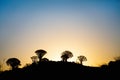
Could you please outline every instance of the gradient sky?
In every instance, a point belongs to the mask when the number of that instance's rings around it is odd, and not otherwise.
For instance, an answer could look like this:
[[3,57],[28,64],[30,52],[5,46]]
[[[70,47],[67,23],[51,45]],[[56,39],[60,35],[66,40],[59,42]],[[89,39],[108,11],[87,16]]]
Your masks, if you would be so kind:
[[23,66],[27,63],[31,63],[31,61],[30,57],[36,55],[34,52],[38,49],[43,49],[47,51],[48,53],[43,57],[47,57],[49,60],[53,60],[57,61],[61,60],[60,55],[61,57],[61,53],[65,50],[69,50],[73,53],[73,57],[67,61],[76,61],[78,55],[83,55],[87,57],[88,61],[84,62],[85,65],[94,66],[98,66],[102,64],[107,63],[112,60],[114,59],[114,57],[120,56],[120,0],[0,0],[0,58],[1,62],[5,62],[8,58],[15,57],[21,60]]

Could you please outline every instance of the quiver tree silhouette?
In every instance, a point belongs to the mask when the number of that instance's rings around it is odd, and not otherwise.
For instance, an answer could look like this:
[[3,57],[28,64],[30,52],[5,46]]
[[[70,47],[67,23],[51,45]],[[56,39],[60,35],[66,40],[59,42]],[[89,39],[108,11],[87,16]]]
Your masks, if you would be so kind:
[[42,49],[38,49],[40,50],[36,50],[35,52],[37,55],[39,59],[39,63],[40,62],[42,61],[42,57],[48,52]]
[[85,56],[81,55],[77,57],[80,62],[81,65],[83,65],[83,61],[87,61],[87,58]]
[[62,53],[61,57],[63,62],[67,62],[67,61],[68,58],[72,58],[73,56],[72,52],[65,50],[67,51],[62,52]]
[[31,58],[33,63],[37,63],[38,61],[38,56],[32,56]]
[[21,64],[20,60],[16,58],[9,58],[6,62],[7,65],[10,66],[11,66],[12,70],[15,69],[17,69]]

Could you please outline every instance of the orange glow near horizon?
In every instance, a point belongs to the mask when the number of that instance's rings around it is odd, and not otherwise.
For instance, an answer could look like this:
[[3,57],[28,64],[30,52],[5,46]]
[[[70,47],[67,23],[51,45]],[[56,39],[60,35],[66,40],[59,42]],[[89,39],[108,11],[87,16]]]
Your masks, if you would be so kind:
[[120,24],[119,20],[120,14],[119,15],[120,10],[119,1],[117,0],[113,1],[113,0],[108,1],[108,0],[103,1],[97,0],[86,1],[84,0],[51,0],[52,1],[46,0],[29,0],[31,1],[23,0],[8,0],[8,2],[3,0],[0,0],[0,60],[2,63],[4,59],[4,65],[6,66],[5,62],[8,58],[15,57],[21,60],[21,67],[22,67],[27,63],[32,63],[32,61],[29,57],[36,55],[35,52],[38,49],[43,49],[47,51],[47,53],[44,57],[49,58],[47,59],[55,61],[59,61],[61,60],[60,56],[63,51],[68,50],[72,52],[73,53],[73,57],[67,60],[76,62],[77,56],[82,55],[86,56],[87,57],[87,61],[83,62],[84,65],[91,66],[99,66],[106,63],[106,65],[109,61],[114,60],[114,57],[120,56]]
[[[29,43],[31,43],[32,42],[28,42],[28,41],[23,44],[19,45],[19,48],[14,49],[13,53],[17,53],[13,55],[15,56],[8,55],[11,57],[16,57],[21,60],[22,64],[22,66],[20,67],[22,67],[27,63],[32,63],[32,59],[31,61],[30,57],[36,55],[35,52],[35,50],[39,49],[43,49],[47,51],[47,53],[44,57],[48,58],[50,60],[56,61],[60,61],[61,59],[60,57],[62,52],[66,50],[68,50],[72,52],[73,53],[73,57],[69,59],[68,60],[68,61],[72,61],[76,62],[77,56],[82,55],[86,56],[87,57],[87,61],[83,63],[85,64],[83,65],[92,66],[98,66],[102,64],[107,63],[111,60],[113,60],[113,56],[107,54],[106,56],[105,53],[111,53],[107,51],[106,51],[100,47],[100,44],[94,45],[92,48],[92,46],[84,44],[80,44],[79,41],[73,38],[66,37],[64,38],[60,38],[62,39],[58,38],[54,39],[55,38],[50,39],[44,43],[39,43],[40,45],[37,44],[37,43],[33,45]],[[94,43],[96,42],[91,42],[91,45]],[[10,50],[12,50],[11,48]],[[95,46],[97,47],[94,47]]]

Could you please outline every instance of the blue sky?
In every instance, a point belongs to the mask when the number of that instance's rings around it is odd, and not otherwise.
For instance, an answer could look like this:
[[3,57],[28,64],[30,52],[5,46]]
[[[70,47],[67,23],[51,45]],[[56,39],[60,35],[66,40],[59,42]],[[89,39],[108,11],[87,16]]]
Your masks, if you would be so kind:
[[[7,59],[10,57],[16,57],[22,60],[23,64],[24,64],[31,61],[30,58],[33,55],[35,55],[34,52],[37,49],[42,48],[48,51],[48,55],[44,56],[52,60],[60,60],[60,53],[66,49],[72,51],[74,55],[74,57],[70,60],[76,60],[76,56],[81,55],[79,54],[85,55],[88,59],[88,60],[85,65],[97,65],[108,62],[108,61],[113,60],[114,57],[119,56],[120,56],[120,48],[119,50],[120,44],[120,11],[120,1],[118,0],[0,0],[0,60]],[[97,59],[96,56],[100,56]]]

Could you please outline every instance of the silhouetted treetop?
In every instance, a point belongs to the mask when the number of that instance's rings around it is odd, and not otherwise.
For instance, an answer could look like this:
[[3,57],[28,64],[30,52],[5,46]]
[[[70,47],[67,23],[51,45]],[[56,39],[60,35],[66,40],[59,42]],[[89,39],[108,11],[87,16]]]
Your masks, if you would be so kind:
[[31,58],[33,63],[37,63],[38,61],[38,56],[32,56]]
[[62,51],[61,59],[62,57],[62,61],[67,62],[67,61],[68,58],[72,58],[73,56],[72,52],[67,50],[63,52]]
[[42,49],[38,49],[40,50],[36,50],[35,52],[37,55],[39,59],[39,61],[41,61],[43,56],[48,52]]
[[78,60],[79,60],[81,65],[83,65],[83,61],[87,61],[87,58],[85,56],[81,55],[79,57],[78,55]]
[[21,65],[21,64],[20,60],[16,58],[9,58],[6,62],[6,63],[9,67],[10,65],[12,69],[14,69],[19,68],[17,67]]

